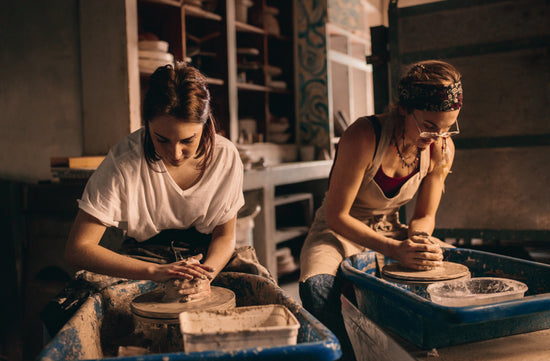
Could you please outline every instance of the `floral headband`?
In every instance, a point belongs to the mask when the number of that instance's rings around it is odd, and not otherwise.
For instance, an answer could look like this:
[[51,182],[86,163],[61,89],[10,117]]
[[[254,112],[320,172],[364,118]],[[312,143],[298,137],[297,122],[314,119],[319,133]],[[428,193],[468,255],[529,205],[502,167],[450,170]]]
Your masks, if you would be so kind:
[[457,82],[447,86],[428,84],[399,84],[398,88],[399,98],[399,103],[407,107],[411,107],[415,109],[438,112],[442,112],[456,110],[462,108],[463,94],[461,82]]

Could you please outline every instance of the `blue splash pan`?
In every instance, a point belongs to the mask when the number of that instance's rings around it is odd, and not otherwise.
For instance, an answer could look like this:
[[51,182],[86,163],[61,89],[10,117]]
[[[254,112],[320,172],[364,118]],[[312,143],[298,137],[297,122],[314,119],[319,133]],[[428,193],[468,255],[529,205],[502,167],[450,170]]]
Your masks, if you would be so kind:
[[[478,341],[550,328],[550,265],[479,251],[456,248],[446,248],[444,252],[444,260],[465,265],[469,268],[472,277],[496,277],[513,279],[524,283],[529,287],[524,297],[520,299],[478,306],[456,307],[447,307],[431,302],[428,293],[416,286],[403,285],[381,279],[377,270],[375,253],[371,251],[359,254],[344,260],[340,266],[344,277],[353,283],[358,307],[367,317],[380,326],[388,329],[420,348],[429,349]],[[393,261],[386,259],[385,264]]]
[[[161,353],[138,356],[117,357],[117,340],[123,339],[133,332],[133,318],[130,307],[131,301],[137,296],[155,289],[157,285],[150,281],[134,281],[111,286],[89,298],[46,346],[38,356],[38,360],[132,360],[149,361],[208,360],[309,360],[332,361],[341,357],[340,345],[334,334],[289,296],[282,289],[263,277],[243,273],[228,272],[220,274],[214,281],[213,285],[230,289],[235,293],[237,306],[247,306],[267,304],[283,304],[296,316],[300,324],[296,345],[261,348],[250,348],[233,351],[209,351],[189,353],[181,352]],[[180,333],[171,337],[182,337]]]

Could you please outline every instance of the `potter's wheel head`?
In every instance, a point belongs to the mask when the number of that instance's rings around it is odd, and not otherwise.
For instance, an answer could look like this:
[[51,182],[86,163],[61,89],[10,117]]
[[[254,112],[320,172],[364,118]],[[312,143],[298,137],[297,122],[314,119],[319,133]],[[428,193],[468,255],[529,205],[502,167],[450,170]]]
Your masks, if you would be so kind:
[[181,302],[178,300],[170,302],[163,301],[164,293],[162,290],[155,290],[136,297],[131,303],[131,309],[134,314],[143,317],[155,319],[178,319],[180,313],[186,311],[194,311],[223,310],[236,307],[235,295],[233,291],[221,287],[211,286],[211,291],[208,296],[197,300],[193,300],[186,302]]
[[392,263],[384,266],[381,273],[383,278],[396,282],[400,281],[420,283],[429,283],[460,278],[465,277],[469,277],[470,273],[468,267],[457,263],[444,261],[442,265],[433,269],[420,271],[407,268],[398,263]]

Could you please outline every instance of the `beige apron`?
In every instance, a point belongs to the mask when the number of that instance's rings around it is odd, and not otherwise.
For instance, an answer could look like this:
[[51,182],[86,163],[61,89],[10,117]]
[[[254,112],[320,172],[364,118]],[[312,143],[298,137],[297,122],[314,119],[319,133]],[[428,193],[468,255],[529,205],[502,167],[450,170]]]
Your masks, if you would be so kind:
[[[407,238],[407,227],[399,222],[398,211],[400,207],[408,202],[413,198],[429,168],[430,162],[430,156],[429,147],[422,151],[420,157],[420,171],[406,181],[395,196],[388,199],[373,178],[379,168],[387,148],[390,144],[394,124],[386,120],[382,125],[380,138],[371,169],[367,169],[355,200],[350,211],[350,215],[360,220],[376,231],[393,238],[403,240]],[[315,218],[301,251],[301,270],[300,283],[315,275],[324,274],[336,275],[340,264],[343,259],[368,250],[359,244],[349,240],[329,229],[326,223],[326,196],[323,203],[316,213]]]

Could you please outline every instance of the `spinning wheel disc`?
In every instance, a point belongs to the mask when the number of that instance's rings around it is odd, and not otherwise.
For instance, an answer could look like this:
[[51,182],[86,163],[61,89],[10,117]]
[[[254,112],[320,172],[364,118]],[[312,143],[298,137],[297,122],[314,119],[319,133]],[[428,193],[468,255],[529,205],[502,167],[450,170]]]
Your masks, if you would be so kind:
[[140,316],[147,318],[160,319],[177,319],[182,311],[192,311],[223,310],[235,307],[236,304],[234,292],[226,288],[211,286],[211,293],[206,297],[201,299],[184,302],[177,301],[171,302],[163,302],[164,291],[152,291],[141,295],[135,298],[131,303],[131,309],[134,314]]
[[455,279],[469,276],[470,274],[468,267],[457,263],[444,261],[442,266],[429,270],[420,271],[407,268],[398,263],[392,263],[384,266],[382,270],[382,276],[391,280],[395,280],[397,282],[405,281],[412,282],[432,282]]

